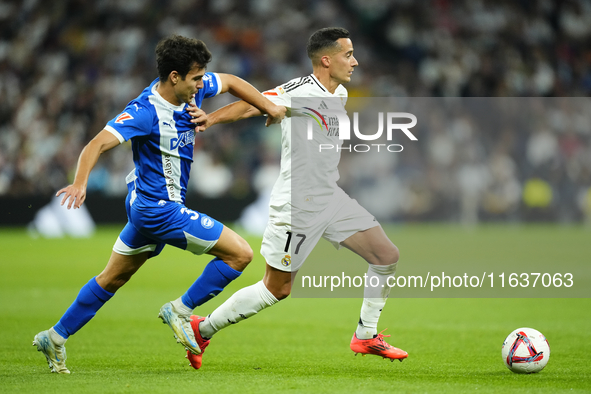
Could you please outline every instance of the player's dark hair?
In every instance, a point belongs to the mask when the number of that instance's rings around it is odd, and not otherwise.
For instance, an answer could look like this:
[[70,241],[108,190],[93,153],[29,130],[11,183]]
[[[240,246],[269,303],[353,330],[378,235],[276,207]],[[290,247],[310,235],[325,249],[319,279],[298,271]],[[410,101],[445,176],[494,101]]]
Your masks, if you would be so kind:
[[319,30],[312,34],[309,39],[307,45],[307,51],[308,57],[314,61],[314,60],[320,52],[329,49],[338,50],[340,47],[337,40],[341,38],[349,38],[350,34],[346,29],[338,27],[327,27]]
[[156,47],[156,52],[157,68],[160,81],[166,81],[169,75],[173,71],[177,71],[183,80],[196,63],[199,68],[205,68],[213,57],[203,41],[178,35],[173,35],[161,40]]

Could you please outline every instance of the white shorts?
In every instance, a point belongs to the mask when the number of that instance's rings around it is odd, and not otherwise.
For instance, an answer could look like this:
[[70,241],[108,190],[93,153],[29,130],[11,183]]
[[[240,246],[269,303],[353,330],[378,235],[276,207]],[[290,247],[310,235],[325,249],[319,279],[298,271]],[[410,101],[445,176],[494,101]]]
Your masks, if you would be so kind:
[[321,237],[332,243],[335,248],[340,249],[343,241],[358,232],[367,230],[379,225],[376,219],[355,200],[349,197],[342,189],[337,189],[326,209],[319,211],[306,211],[298,209],[288,203],[277,209],[271,207],[269,221],[265,230],[261,247],[261,253],[269,265],[281,271],[292,272],[298,271]]

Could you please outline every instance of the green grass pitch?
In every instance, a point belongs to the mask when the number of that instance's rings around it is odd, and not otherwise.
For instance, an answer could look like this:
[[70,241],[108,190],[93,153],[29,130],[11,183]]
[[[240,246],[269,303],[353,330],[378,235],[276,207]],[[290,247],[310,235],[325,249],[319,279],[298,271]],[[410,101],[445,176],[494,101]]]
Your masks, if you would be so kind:
[[[171,330],[157,318],[160,305],[181,295],[201,271],[208,259],[168,247],[156,258],[148,261],[130,282],[106,305],[88,325],[67,342],[69,376],[51,374],[44,358],[31,344],[34,334],[53,325],[73,300],[81,286],[104,268],[120,227],[101,227],[92,239],[30,239],[24,229],[0,229],[0,393],[112,393],[159,392],[250,393],[503,392],[530,393],[591,392],[591,300],[587,298],[509,298],[391,298],[382,315],[379,329],[388,328],[390,343],[409,352],[408,360],[393,363],[374,356],[354,357],[348,346],[358,319],[360,299],[290,298],[246,321],[217,333],[205,354],[203,368],[197,372],[187,365],[182,347],[175,342]],[[591,230],[583,227],[531,226],[483,226],[470,231],[450,225],[406,225],[387,228],[389,235],[402,251],[401,264],[443,264],[451,259],[462,262],[526,261],[531,267],[539,263],[559,269],[566,259],[591,264]],[[542,373],[518,376],[508,371],[501,361],[501,342],[513,329],[523,326],[535,327],[547,336],[553,354]],[[265,264],[258,253],[260,238],[248,237],[256,258],[243,275],[215,299],[195,311],[205,315],[240,288],[260,280]],[[339,251],[335,256],[351,252]]]

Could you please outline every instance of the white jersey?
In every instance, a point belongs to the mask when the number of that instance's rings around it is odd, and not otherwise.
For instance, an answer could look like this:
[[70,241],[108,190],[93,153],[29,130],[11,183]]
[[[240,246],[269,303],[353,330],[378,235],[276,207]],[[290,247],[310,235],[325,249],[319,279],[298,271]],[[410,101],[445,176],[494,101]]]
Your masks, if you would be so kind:
[[[282,138],[281,171],[272,191],[270,207],[279,207],[289,202],[296,208],[308,211],[316,211],[325,209],[331,197],[338,188],[337,183],[339,177],[338,166],[340,159],[340,147],[343,141],[339,139],[337,116],[322,115],[323,110],[344,112],[347,98],[347,89],[340,84],[332,95],[313,74],[307,76],[296,78],[262,94],[276,104],[296,109],[298,114],[283,120],[281,124]],[[307,128],[309,120],[313,126],[312,139],[308,140]],[[321,144],[335,148],[320,151]]]

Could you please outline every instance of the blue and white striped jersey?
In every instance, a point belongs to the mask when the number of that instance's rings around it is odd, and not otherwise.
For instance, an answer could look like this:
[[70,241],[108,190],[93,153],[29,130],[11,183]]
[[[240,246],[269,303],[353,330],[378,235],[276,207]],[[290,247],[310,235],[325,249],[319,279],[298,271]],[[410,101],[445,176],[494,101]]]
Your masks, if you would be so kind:
[[[105,128],[123,142],[131,139],[135,172],[136,192],[142,196],[154,199],[184,203],[193,155],[195,135],[195,125],[190,122],[191,117],[186,109],[187,103],[176,106],[162,98],[156,90],[158,79],[156,79],[135,99],[128,104],[122,113],[107,123]],[[217,74],[209,72],[203,76],[204,87],[195,94],[194,103],[200,108],[204,98],[213,97],[221,91],[221,82]]]

